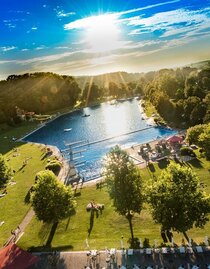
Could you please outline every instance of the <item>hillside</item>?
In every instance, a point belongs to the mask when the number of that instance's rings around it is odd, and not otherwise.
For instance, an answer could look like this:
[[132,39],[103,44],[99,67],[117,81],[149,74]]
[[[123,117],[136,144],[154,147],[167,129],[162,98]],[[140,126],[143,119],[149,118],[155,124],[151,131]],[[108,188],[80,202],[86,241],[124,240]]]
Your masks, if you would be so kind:
[[208,67],[210,63],[210,60],[206,60],[204,61],[193,63],[189,65],[191,68],[195,68],[200,69]]
[[209,95],[210,87],[210,68],[209,61],[203,61],[192,65],[174,69],[163,69],[146,73],[135,73],[117,72],[94,76],[87,76],[75,77],[60,75],[52,73],[36,73],[20,75],[11,75],[5,80],[0,82],[0,124],[6,122],[10,124],[18,123],[22,120],[20,116],[25,115],[44,114],[65,108],[72,108],[78,103],[82,106],[86,106],[107,100],[125,98],[136,96],[141,96],[150,101],[162,117],[168,122],[185,125],[193,125],[201,123],[208,123],[210,119]]
[[109,73],[93,76],[79,76],[75,77],[76,80],[81,89],[85,87],[83,86],[87,83],[94,83],[100,87],[104,88],[108,88],[109,86],[109,82],[112,82],[118,85],[127,83],[137,81],[142,77],[144,76],[144,73],[135,73],[119,72],[115,72],[113,73]]
[[61,76],[56,74],[50,73],[36,73],[32,74],[27,74],[18,76],[14,75],[9,76],[6,81],[0,81],[0,123],[5,121],[5,118],[12,117],[14,116],[16,106],[26,111],[32,111],[38,114],[48,112],[65,107],[73,107],[78,99],[80,93],[80,89],[77,84],[73,77],[67,76]]

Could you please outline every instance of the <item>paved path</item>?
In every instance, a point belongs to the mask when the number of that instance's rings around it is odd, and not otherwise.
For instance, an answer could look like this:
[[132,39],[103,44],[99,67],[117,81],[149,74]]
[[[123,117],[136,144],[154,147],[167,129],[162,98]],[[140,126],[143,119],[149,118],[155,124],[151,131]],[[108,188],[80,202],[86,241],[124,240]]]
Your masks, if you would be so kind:
[[183,268],[193,268],[194,265],[200,265],[195,268],[205,269],[210,263],[210,251],[203,246],[203,253],[198,253],[194,247],[192,252],[188,252],[188,249],[186,247],[186,253],[182,254],[178,249],[175,249],[175,252],[170,252],[170,247],[167,253],[163,253],[161,249],[150,249],[152,254],[146,254],[146,249],[137,250],[133,250],[129,255],[127,251],[118,250],[115,254],[111,255],[105,251],[98,251],[96,254],[92,255],[91,254],[87,255],[87,251],[73,252],[69,252],[43,253],[37,254],[40,258],[39,262],[31,269],[78,269],[87,268],[97,269],[101,268],[112,269],[119,269],[122,265],[126,268],[131,269],[135,268],[134,264],[138,266],[138,268],[150,268],[157,269],[164,268],[171,269],[178,268],[182,265]]

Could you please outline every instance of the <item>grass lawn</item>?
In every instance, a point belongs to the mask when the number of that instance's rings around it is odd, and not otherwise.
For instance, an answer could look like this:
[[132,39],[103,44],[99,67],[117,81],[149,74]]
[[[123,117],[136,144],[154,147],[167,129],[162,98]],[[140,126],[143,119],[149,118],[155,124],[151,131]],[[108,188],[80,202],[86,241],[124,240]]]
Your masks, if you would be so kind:
[[[22,220],[26,214],[30,207],[30,205],[25,202],[25,198],[30,188],[34,182],[35,174],[39,171],[44,169],[46,161],[46,159],[42,159],[45,153],[41,149],[41,147],[33,144],[25,144],[13,143],[17,148],[17,153],[12,150],[6,153],[5,157],[8,161],[8,163],[12,169],[16,171],[13,180],[17,183],[14,185],[7,185],[7,190],[8,194],[0,199],[0,220],[5,222],[0,228],[0,247],[9,238],[11,234],[11,230],[15,229]],[[32,157],[28,162],[26,166],[22,168],[24,160],[29,157]],[[4,150],[7,151],[5,142]],[[16,153],[19,156],[15,156]],[[12,147],[12,145],[9,146]]]
[[28,123],[24,123],[16,127],[8,127],[4,130],[1,130],[0,135],[0,153],[4,154],[6,153],[10,150],[15,147],[17,147],[17,144],[20,145],[24,143],[18,143],[14,141],[12,141],[13,136],[14,137],[18,139],[22,137],[36,128],[37,128],[37,122],[29,122],[31,123],[26,122]]
[[[59,223],[52,237],[51,247],[56,249],[69,250],[85,250],[86,248],[85,239],[89,238],[89,244],[92,249],[101,249],[113,247],[120,248],[120,239],[123,234],[125,247],[129,247],[128,241],[130,234],[128,223],[126,219],[115,212],[110,200],[105,185],[101,189],[97,189],[96,186],[88,186],[90,187],[85,187],[80,191],[78,191],[77,200],[77,210],[76,215]],[[17,244],[26,249],[33,247],[36,249],[48,249],[45,245],[50,234],[52,225],[47,225],[38,221],[34,218],[30,226],[28,226],[23,236]],[[163,243],[160,236],[160,226],[154,223],[149,212],[147,205],[142,211],[140,216],[136,215],[133,220],[135,237],[141,238],[143,242],[145,238],[149,239],[150,245],[154,245],[154,239],[157,239],[159,244]],[[208,172],[209,162],[201,158],[200,161],[192,161],[189,165],[198,172],[202,182],[207,185],[207,190],[210,194],[209,171]],[[102,214],[97,217],[95,215],[92,229],[90,234],[88,238],[88,232],[90,228],[90,213],[86,212],[86,205],[92,200],[105,205],[105,208]],[[198,243],[202,243],[205,235],[210,235],[210,223],[208,223],[205,229],[194,229],[188,232],[188,234],[192,239]],[[149,177],[158,176],[161,170],[166,167],[166,162],[163,162],[142,170],[142,176],[146,181]],[[182,234],[174,233],[175,243],[180,244],[183,237]],[[199,163],[203,163],[201,167],[197,167]]]
[[[129,226],[126,219],[115,212],[110,200],[105,185],[100,189],[96,189],[96,186],[85,187],[77,193],[77,203],[78,203],[76,215],[59,223],[54,233],[51,232],[51,226],[38,221],[34,217],[18,244],[25,249],[34,247],[42,250],[48,240],[49,234],[52,238],[51,247],[64,250],[82,250],[86,248],[85,240],[87,237],[91,248],[103,249],[106,247],[120,247],[120,241],[122,234],[124,237],[124,243],[125,247],[129,247],[128,240],[130,236]],[[8,193],[5,197],[0,198],[0,221],[6,221],[0,228],[0,247],[8,239],[11,230],[16,228],[22,220],[29,209],[29,205],[24,202],[27,193],[34,181],[35,174],[44,168],[45,164],[45,159],[43,159],[44,152],[37,145],[19,143],[11,141],[12,137],[20,137],[25,133],[33,129],[37,125],[33,124],[23,125],[17,128],[10,129],[0,134],[0,152],[4,153],[10,165],[16,172],[13,179],[18,183],[7,187]],[[135,237],[143,239],[148,238],[151,245],[154,245],[154,239],[158,239],[159,245],[162,241],[160,237],[160,227],[153,222],[148,208],[144,208],[140,216],[136,215],[133,220]],[[210,163],[200,156],[197,151],[199,159],[188,163],[197,173],[205,186],[208,193],[210,193],[210,174],[208,170],[210,167]],[[92,229],[88,237],[88,231],[90,228],[90,213],[86,212],[86,206],[92,199],[96,202],[105,204],[105,208],[102,214],[97,217],[95,215]],[[159,175],[162,169],[166,167],[167,163],[163,161],[159,164],[152,165],[140,171],[145,181],[149,178]],[[192,229],[188,234],[198,243],[202,243],[205,235],[210,236],[210,221],[203,230],[199,229]],[[181,244],[182,235],[174,234],[175,242]],[[24,168],[19,171],[26,157],[32,157]],[[14,147],[18,147],[18,152],[19,156],[13,157],[14,152],[10,150]]]

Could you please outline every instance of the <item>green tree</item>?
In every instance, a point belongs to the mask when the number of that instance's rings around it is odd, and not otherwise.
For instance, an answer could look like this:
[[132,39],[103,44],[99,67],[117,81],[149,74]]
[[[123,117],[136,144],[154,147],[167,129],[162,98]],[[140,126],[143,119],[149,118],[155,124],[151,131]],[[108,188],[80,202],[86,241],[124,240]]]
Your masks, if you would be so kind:
[[207,106],[203,103],[201,102],[195,106],[192,111],[190,115],[190,120],[192,125],[199,124],[199,123],[203,123],[203,120],[206,114],[207,108]]
[[83,100],[86,101],[86,104],[90,104],[89,103],[97,101],[97,100],[100,96],[100,88],[94,83],[86,83],[85,87],[83,91],[82,96]]
[[6,182],[6,181],[10,180],[13,174],[11,169],[6,162],[2,154],[0,154],[0,186],[4,185]]
[[133,245],[134,239],[133,228],[132,224],[132,220],[134,213],[140,214],[142,207],[143,201],[142,186],[142,182],[139,170],[129,158],[128,154],[124,151],[120,149],[121,148],[117,146],[111,150],[107,156],[105,167],[105,179],[107,183],[109,195],[112,200],[116,211],[121,215],[126,217],[129,223],[130,230],[131,234],[131,241]]
[[206,124],[205,127],[202,133],[199,135],[198,140],[199,144],[204,150],[205,154],[208,160],[209,158],[210,160],[210,122],[207,126]]
[[186,136],[186,140],[190,143],[188,144],[197,144],[198,146],[199,141],[200,140],[198,140],[201,133],[203,133],[204,130],[206,126],[205,124],[198,124],[200,125],[196,125],[192,127],[188,128]]
[[164,92],[169,96],[172,98],[174,98],[179,86],[177,81],[176,78],[169,74],[165,73],[166,74],[163,74],[159,80],[159,89]]
[[190,120],[190,116],[194,108],[201,103],[201,102],[200,98],[193,96],[189,97],[184,101],[184,116],[186,121],[189,121]]
[[209,220],[208,215],[210,212],[210,196],[205,193],[201,186],[197,175],[188,167],[183,167],[178,164],[171,163],[160,175],[154,183],[154,178],[147,191],[148,197],[148,201],[151,207],[152,215],[154,220],[161,225],[163,229],[172,229],[178,232],[182,232],[188,240],[186,232],[194,226],[196,227],[203,228],[207,221]]
[[109,95],[111,96],[118,97],[116,96],[120,95],[120,90],[118,85],[114,82],[109,82],[108,89]]
[[76,204],[71,187],[67,187],[57,180],[56,176],[50,171],[40,171],[36,176],[36,182],[34,186],[33,191],[31,195],[31,200],[32,206],[38,219],[47,223],[55,223],[69,216],[74,212]]

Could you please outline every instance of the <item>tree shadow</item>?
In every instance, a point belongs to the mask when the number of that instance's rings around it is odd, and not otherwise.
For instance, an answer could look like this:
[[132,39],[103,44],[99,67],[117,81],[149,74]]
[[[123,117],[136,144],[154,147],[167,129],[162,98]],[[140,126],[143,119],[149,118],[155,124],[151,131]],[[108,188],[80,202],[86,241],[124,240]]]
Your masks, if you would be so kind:
[[68,228],[70,223],[71,217],[69,216],[67,220],[66,227],[65,228],[65,232]]
[[153,173],[155,172],[155,167],[153,163],[149,163],[148,166],[149,170]]
[[90,213],[90,225],[88,231],[88,237],[89,237],[92,231],[94,223],[94,219],[95,211],[93,208]]
[[197,158],[192,160],[191,159],[188,163],[191,165],[189,166],[193,166],[195,168],[203,168],[202,162],[198,159]]
[[79,191],[78,190],[77,186],[74,190],[74,197],[77,197],[81,196],[81,192]]
[[135,237],[133,240],[133,243],[132,240],[130,237],[128,241],[129,245],[129,248],[135,249],[139,249],[139,238]]
[[46,246],[51,246],[52,241],[56,231],[58,224],[58,222],[57,222],[53,223],[53,224],[51,228],[51,230],[46,243]]
[[28,248],[28,251],[33,252],[44,252],[48,251],[46,252],[51,251],[51,252],[54,251],[63,251],[72,250],[75,248],[71,245],[65,245],[53,247],[45,245],[41,245],[43,246],[30,246],[32,247]]
[[102,190],[102,187],[103,189],[106,185],[106,182],[105,181],[101,181],[97,183],[96,184],[96,189],[98,190]]
[[17,173],[21,171],[25,168],[26,164],[23,164],[17,171]]
[[38,233],[38,236],[42,243],[45,244],[43,243],[47,240],[47,236],[48,237],[50,232],[51,224],[45,223],[44,222],[41,228]]
[[165,159],[158,161],[158,167],[161,169],[165,169],[168,165],[170,163],[168,159]]
[[143,248],[150,248],[151,246],[148,238],[144,238],[143,244]]
[[52,152],[48,151],[50,152],[45,152],[41,159],[42,160],[43,160],[51,156],[52,154]]
[[25,204],[29,204],[30,202],[30,198],[31,196],[32,186],[28,191],[24,199]]

